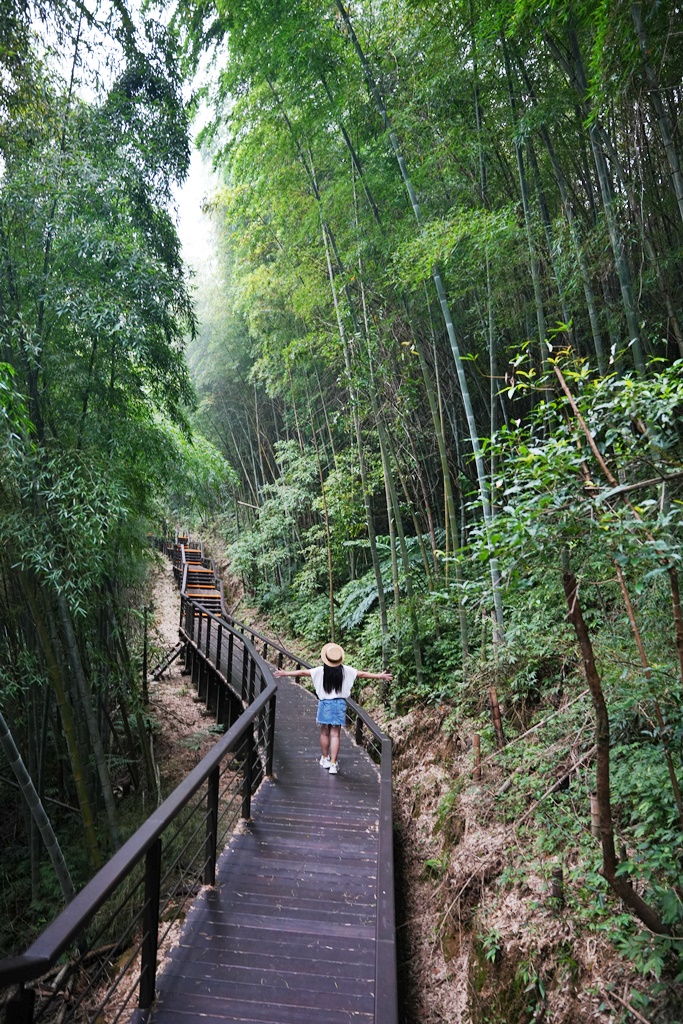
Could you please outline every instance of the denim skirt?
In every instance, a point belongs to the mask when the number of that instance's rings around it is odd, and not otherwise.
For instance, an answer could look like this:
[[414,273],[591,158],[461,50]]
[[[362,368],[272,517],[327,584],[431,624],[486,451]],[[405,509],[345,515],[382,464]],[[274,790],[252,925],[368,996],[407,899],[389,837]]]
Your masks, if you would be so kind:
[[316,720],[317,724],[324,724],[342,726],[346,725],[346,700],[343,698],[335,698],[331,699],[323,699],[319,700]]

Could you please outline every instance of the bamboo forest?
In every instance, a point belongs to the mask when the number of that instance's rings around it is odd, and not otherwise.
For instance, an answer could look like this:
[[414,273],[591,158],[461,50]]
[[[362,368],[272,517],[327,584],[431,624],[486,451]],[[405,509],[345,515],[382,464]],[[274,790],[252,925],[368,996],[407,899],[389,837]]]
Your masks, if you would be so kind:
[[[262,933],[237,914],[241,961],[215,961],[215,991],[197,972],[190,1021],[365,1021],[369,1024],[681,1024],[683,1015],[683,758],[683,5],[673,0],[6,0],[0,6],[0,998],[8,1024],[20,1021],[181,1021],[174,988],[163,990],[162,937],[148,939],[150,913],[163,923],[167,878],[185,872],[173,893],[175,964],[198,903],[223,890],[210,860],[259,828],[270,788],[313,794],[310,827],[289,808],[277,822],[282,850],[301,832],[299,861],[259,876],[251,895]],[[225,787],[201,820],[202,831],[239,792],[234,838],[198,840],[184,820],[176,860],[149,897],[154,816],[222,756],[232,759]],[[309,674],[330,641],[357,668],[335,780],[309,681],[278,676]],[[336,953],[322,924],[349,905],[355,835],[380,835],[359,918]],[[290,941],[316,947],[306,968],[281,942],[277,969],[267,976],[262,943],[278,912],[264,901],[278,878],[286,887]],[[131,908],[128,938],[115,938],[100,909],[121,878]],[[105,998],[103,988],[137,961],[141,996]],[[288,702],[305,701],[308,741],[290,781],[297,729]],[[321,864],[316,884],[333,888],[298,897],[309,864]],[[377,813],[356,788],[380,782]],[[341,980],[327,980],[325,960],[340,962]],[[317,1009],[299,1010],[309,986]],[[195,845],[203,862],[188,876]]]

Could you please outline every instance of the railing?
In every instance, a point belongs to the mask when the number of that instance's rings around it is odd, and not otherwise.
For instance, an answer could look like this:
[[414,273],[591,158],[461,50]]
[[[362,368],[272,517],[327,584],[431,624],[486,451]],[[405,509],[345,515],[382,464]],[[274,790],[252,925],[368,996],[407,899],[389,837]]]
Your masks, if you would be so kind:
[[[395,916],[392,789],[392,742],[357,702],[349,698],[347,702],[351,727],[354,728],[356,744],[363,744],[380,769],[377,894],[375,1024],[395,1024],[398,1020]],[[288,661],[298,668],[310,668],[311,664],[288,651],[282,646],[251,627],[236,621],[232,616],[224,614],[224,618],[250,642],[254,648],[260,647],[264,660],[272,653],[279,669]]]
[[[22,1024],[52,1019],[58,1011],[60,1022],[99,1020],[105,1006],[110,1024],[122,1019],[146,1020],[154,995],[159,952],[173,937],[172,929],[202,884],[214,884],[216,858],[238,819],[251,817],[251,798],[264,776],[272,771],[276,682],[249,640],[223,621],[218,632],[206,624],[216,619],[191,602],[184,599],[182,615],[190,627],[187,637],[192,675],[200,675],[206,691],[216,695],[216,721],[227,724],[232,717],[238,718],[202,761],[45,930],[23,955],[0,961],[0,987],[19,986],[4,1006],[7,1024]],[[212,679],[208,657],[218,635],[218,661],[229,674]],[[24,986],[42,978],[38,989]],[[231,653],[221,661],[221,648]],[[57,966],[66,953],[66,964]]]
[[[186,643],[185,667],[197,690],[198,697],[204,701],[206,708],[215,714],[217,722],[231,722],[243,705],[251,705],[258,692],[258,680],[271,675],[271,668],[259,654],[249,639],[236,628],[181,593],[180,636]],[[261,721],[257,733],[257,740],[259,783],[264,775],[272,775],[273,735],[275,721],[273,713],[268,723]]]
[[[306,669],[310,664],[267,637],[225,614],[219,617],[181,594],[180,635],[185,643],[185,668],[217,724],[229,727],[226,735],[64,910],[22,956],[0,962],[0,989],[15,984],[19,989],[5,1005],[7,1024],[22,1024],[51,1020],[58,1009],[60,1022],[98,1020],[106,1006],[108,1024],[128,1018],[137,1024],[146,1020],[154,997],[157,964],[164,942],[172,942],[172,929],[202,884],[214,884],[216,857],[239,817],[250,818],[251,797],[264,777],[272,774],[276,689],[267,660],[271,653],[281,669],[286,661]],[[347,701],[357,744],[363,743],[380,768],[376,940],[375,1024],[396,1024],[398,1019],[395,926],[391,762],[391,742],[355,700]],[[162,550],[174,556],[174,565],[183,563],[183,553],[166,544]],[[39,991],[24,987],[43,978]],[[57,964],[66,953],[68,961],[58,969]],[[137,991],[137,1009],[132,1010]]]

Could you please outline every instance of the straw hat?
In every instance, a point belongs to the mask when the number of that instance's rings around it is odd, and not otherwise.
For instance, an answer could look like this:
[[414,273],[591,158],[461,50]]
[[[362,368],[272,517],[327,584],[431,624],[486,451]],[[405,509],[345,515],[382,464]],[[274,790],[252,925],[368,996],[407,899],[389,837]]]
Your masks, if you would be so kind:
[[321,649],[321,659],[324,664],[330,667],[336,667],[341,665],[344,659],[344,651],[342,647],[335,643],[328,643]]

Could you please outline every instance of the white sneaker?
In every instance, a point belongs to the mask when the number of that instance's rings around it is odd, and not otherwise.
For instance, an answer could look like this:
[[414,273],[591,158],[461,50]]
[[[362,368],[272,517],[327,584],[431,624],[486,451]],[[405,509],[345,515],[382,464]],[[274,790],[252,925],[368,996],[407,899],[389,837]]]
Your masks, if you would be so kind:
[[319,762],[320,765],[325,768],[329,770],[331,763],[329,756],[321,756]]
[[338,762],[330,762],[329,767],[329,772],[332,776],[332,774],[337,774],[339,771]]

